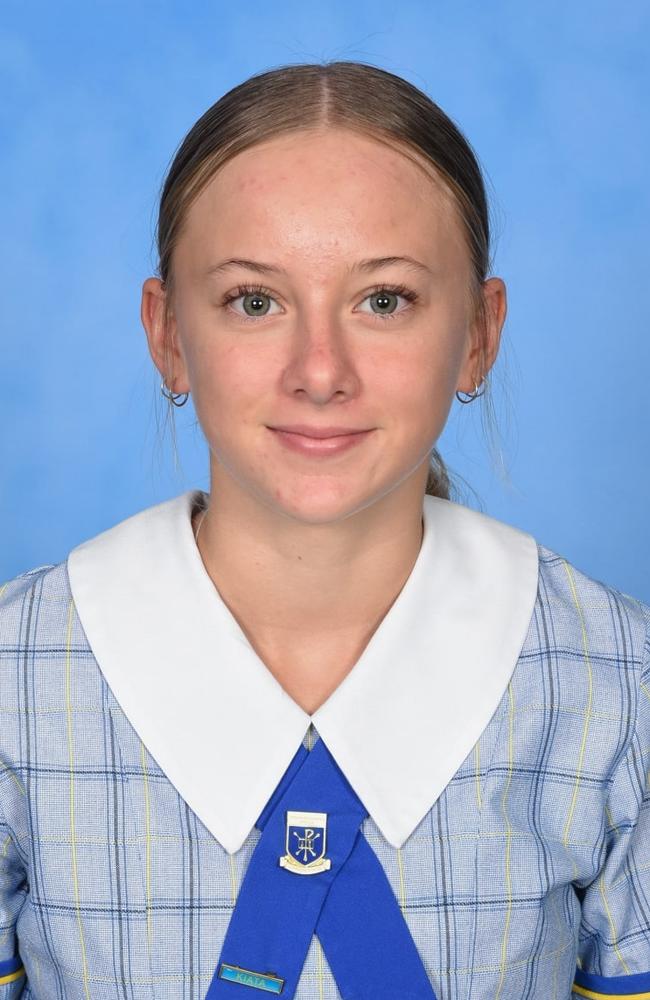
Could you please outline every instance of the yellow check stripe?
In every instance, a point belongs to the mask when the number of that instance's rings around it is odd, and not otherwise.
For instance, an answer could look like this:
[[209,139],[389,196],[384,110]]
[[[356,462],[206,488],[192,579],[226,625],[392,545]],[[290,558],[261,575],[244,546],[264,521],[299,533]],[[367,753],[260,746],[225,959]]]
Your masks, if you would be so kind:
[[650,1000],[650,992],[637,993],[631,994],[614,994],[598,992],[581,987],[574,983],[572,987],[573,992],[580,996],[594,1000]]
[[16,980],[25,974],[25,969],[21,965],[21,968],[14,972],[0,977],[0,986],[5,985],[12,982]]

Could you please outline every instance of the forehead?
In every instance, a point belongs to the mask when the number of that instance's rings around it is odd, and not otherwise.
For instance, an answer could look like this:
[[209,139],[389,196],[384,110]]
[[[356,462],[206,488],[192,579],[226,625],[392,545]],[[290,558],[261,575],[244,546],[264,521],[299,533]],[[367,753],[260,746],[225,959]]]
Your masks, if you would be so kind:
[[294,256],[300,261],[325,255],[365,255],[367,251],[385,250],[389,253],[415,253],[438,256],[442,252],[457,265],[459,256],[466,253],[456,201],[436,175],[434,167],[420,157],[348,129],[328,129],[282,135],[250,147],[229,160],[216,173],[189,207],[177,248],[189,261],[222,250],[261,248]]

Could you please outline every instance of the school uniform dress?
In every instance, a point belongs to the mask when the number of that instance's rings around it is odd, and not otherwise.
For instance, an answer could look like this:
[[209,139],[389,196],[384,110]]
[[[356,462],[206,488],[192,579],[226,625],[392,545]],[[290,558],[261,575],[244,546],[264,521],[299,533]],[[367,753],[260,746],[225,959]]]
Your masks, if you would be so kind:
[[[282,990],[283,968],[257,967],[227,939],[256,885],[244,880],[249,867],[267,888],[245,918],[266,912],[266,923],[249,937],[252,950],[263,935],[292,929],[307,942],[295,993],[297,1000],[361,1000],[377,968],[367,968],[368,933],[390,925],[372,914],[360,868],[344,862],[337,873],[337,813],[324,810],[319,831],[332,839],[330,871],[298,873],[298,854],[288,857],[282,808],[262,827],[290,776],[302,767],[304,804],[314,818],[326,786],[307,779],[318,748],[329,774],[364,817],[350,842],[390,890],[391,918],[414,946],[408,971],[390,953],[394,935],[383,942],[396,1000],[429,994],[440,1000],[561,1000],[571,997],[650,997],[650,607],[587,575],[523,531],[452,501],[425,496],[423,542],[412,572],[355,666],[311,717],[287,694],[260,659],[211,581],[192,535],[191,513],[207,496],[192,490],[137,513],[74,548],[65,561],[23,572],[0,587],[0,1000],[105,1000],[197,1000],[222,994],[249,1000]],[[331,878],[318,926],[300,895],[318,891]],[[280,888],[298,894],[289,914]],[[304,848],[307,823],[290,831]],[[425,977],[414,987],[413,955]],[[334,972],[347,969],[343,993]]]

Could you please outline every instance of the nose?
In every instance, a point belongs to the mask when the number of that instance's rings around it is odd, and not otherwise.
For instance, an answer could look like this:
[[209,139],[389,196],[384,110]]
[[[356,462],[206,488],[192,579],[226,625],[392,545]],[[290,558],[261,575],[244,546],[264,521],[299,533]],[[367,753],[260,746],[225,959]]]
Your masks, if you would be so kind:
[[284,387],[289,393],[303,392],[316,402],[323,403],[338,394],[348,398],[353,396],[359,391],[360,381],[357,365],[358,361],[351,338],[339,321],[331,315],[324,316],[322,311],[317,315],[315,310],[299,319],[289,346],[289,354],[284,371]]

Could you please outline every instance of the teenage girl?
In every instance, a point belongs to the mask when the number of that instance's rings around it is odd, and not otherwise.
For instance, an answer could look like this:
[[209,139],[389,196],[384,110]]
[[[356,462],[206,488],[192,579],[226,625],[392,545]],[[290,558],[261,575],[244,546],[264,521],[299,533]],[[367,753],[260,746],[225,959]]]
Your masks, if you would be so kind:
[[143,510],[75,547],[63,563],[32,568],[0,588],[0,1000],[253,998],[267,992],[300,999],[566,1000],[570,997],[650,997],[650,607],[587,575],[523,531],[458,503],[436,444],[455,399],[468,405],[486,394],[506,314],[506,285],[489,272],[489,225],[484,185],[473,151],[457,127],[431,99],[399,76],[359,62],[285,66],[250,78],[223,96],[194,124],[177,151],[162,189],[158,227],[159,274],[143,282],[141,317],[171,413],[191,396],[209,450],[210,484]]

